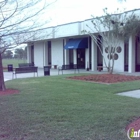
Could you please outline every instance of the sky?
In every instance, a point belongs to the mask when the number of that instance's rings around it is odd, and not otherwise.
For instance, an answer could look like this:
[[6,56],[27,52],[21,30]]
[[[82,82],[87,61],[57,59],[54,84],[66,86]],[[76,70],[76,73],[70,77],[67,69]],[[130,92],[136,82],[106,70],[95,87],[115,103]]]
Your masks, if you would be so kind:
[[47,26],[54,26],[58,25],[72,22],[81,21],[87,19],[92,18],[92,14],[94,16],[102,16],[103,14],[103,10],[104,8],[108,8],[108,12],[113,13],[114,13],[118,10],[116,9],[119,8],[119,11],[122,12],[129,10],[136,9],[140,8],[139,3],[138,5],[139,1],[137,0],[126,0],[126,2],[119,2],[119,0],[57,0],[55,3],[48,7],[46,11],[45,18],[48,18],[48,22]]

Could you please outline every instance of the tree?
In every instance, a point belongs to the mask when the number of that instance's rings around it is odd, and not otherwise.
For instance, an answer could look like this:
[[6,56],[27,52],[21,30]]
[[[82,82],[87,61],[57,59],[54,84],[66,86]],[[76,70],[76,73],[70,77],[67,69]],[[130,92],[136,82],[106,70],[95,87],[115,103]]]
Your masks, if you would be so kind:
[[2,58],[6,58],[7,59],[8,58],[9,59],[13,58],[13,52],[10,50],[5,51],[2,55]]
[[27,58],[27,49],[23,50],[25,49],[19,48],[21,49],[16,49],[15,51],[15,55],[14,55],[16,58],[23,59]]
[[[43,26],[46,22],[42,16],[43,14],[44,16],[45,9],[51,4],[47,4],[46,1],[47,0],[25,0],[27,1],[19,0],[1,0],[0,3],[0,31],[1,29],[0,36],[0,91],[3,90],[3,91],[6,89],[4,81],[2,65],[2,52],[3,54],[5,50],[11,46],[15,46],[20,44],[18,43],[22,43],[27,41],[23,38],[18,38],[19,35],[20,37],[20,34],[25,34],[29,32],[33,32],[32,33],[37,29]],[[31,37],[30,35],[28,38]]]
[[139,34],[140,32],[140,19],[139,15],[140,9],[135,9],[137,10],[134,10],[132,15],[127,17],[127,20],[126,20],[124,25],[122,29],[122,33],[126,40],[129,36],[133,35],[134,36],[135,36]]
[[[83,31],[84,33],[88,33],[94,41],[97,46],[98,47],[103,58],[104,64],[107,68],[109,73],[111,74],[113,73],[115,60],[119,57],[119,53],[121,49],[120,47],[120,43],[125,40],[128,40],[129,36],[140,32],[140,19],[137,13],[140,11],[138,10],[140,9],[131,11],[118,14],[110,14],[106,11],[108,10],[104,8],[105,16],[100,17],[96,17],[91,20],[93,27],[87,25],[88,29]],[[107,59],[106,57],[107,55]]]

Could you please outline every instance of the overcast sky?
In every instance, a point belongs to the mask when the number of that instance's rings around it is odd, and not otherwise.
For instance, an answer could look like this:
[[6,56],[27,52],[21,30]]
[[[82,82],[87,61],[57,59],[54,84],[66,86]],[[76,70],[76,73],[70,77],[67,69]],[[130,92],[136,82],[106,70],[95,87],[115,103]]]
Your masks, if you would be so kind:
[[103,9],[107,7],[109,12],[114,13],[119,7],[119,11],[123,12],[123,11],[135,9],[140,8],[138,0],[126,0],[126,2],[119,2],[116,0],[58,0],[48,8],[46,14],[45,14],[48,19],[50,20],[47,26],[53,26],[62,24],[71,22],[80,21],[91,18],[91,15],[95,16],[99,16],[103,15]]

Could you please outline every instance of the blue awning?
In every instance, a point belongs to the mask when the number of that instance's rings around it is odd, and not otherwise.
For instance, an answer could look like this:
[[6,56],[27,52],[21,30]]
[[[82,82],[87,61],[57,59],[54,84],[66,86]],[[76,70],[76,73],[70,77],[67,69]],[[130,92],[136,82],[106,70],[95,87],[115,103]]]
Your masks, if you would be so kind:
[[70,39],[66,44],[64,47],[66,49],[79,49],[88,48],[88,38],[82,38],[78,39]]

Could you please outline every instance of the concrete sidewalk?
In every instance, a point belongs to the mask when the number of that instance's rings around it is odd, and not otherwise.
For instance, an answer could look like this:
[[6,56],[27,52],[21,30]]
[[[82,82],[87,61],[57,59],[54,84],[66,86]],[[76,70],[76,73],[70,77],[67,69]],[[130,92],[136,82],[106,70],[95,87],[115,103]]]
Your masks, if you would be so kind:
[[[25,78],[34,77],[34,73],[25,73],[21,74],[17,74],[17,78]],[[12,80],[13,74],[13,72],[4,72],[4,79],[5,81]],[[89,71],[84,70],[86,69],[81,69],[80,68],[79,73],[89,73],[94,74],[92,73],[96,74],[99,73],[97,74],[106,73],[108,72],[101,72],[95,71],[97,72]],[[38,68],[38,77],[40,77],[44,76],[44,69],[42,68]],[[58,75],[58,70],[56,69],[50,69],[50,76]],[[65,70],[64,69],[63,74],[74,74],[74,70]],[[62,73],[60,70],[59,75],[62,75]],[[37,77],[37,75],[35,72],[35,77]],[[13,79],[15,79],[15,74],[14,77]],[[75,72],[78,73],[78,71]]]
[[[91,71],[86,71],[85,69],[81,69],[80,68],[79,73],[83,73],[96,74],[106,74],[109,72],[105,71],[100,71],[102,72],[97,71],[93,71],[89,70]],[[35,73],[24,73],[22,74],[17,74],[17,78],[25,78],[34,77],[34,74]],[[13,72],[4,72],[4,80],[6,81],[8,80],[12,80]],[[131,73],[125,72],[114,72],[114,74],[130,75],[136,76],[140,76],[140,72]],[[38,77],[40,77],[44,76],[44,69],[42,68],[38,68],[38,72]],[[58,70],[56,69],[50,69],[50,76],[57,75],[58,75]],[[63,74],[74,74],[74,70],[65,70],[64,69]],[[59,75],[62,75],[62,73],[60,70]],[[15,76],[14,74],[14,78],[15,80]],[[36,77],[37,75],[37,74],[35,74]],[[78,73],[77,70],[76,73]]]
[[[16,74],[16,77],[15,78],[15,73],[13,76],[13,72],[4,72],[4,80],[6,81],[16,79],[17,76],[17,78],[25,78],[34,77],[34,73],[28,73]],[[44,69],[42,68],[38,68],[38,77],[40,77],[44,76]],[[50,75],[58,75],[58,71],[53,69],[54,70],[50,70]],[[37,77],[37,73],[35,73],[35,77]]]
[[116,95],[126,96],[136,98],[140,98],[140,90],[132,90],[134,91],[130,91],[119,93]]

